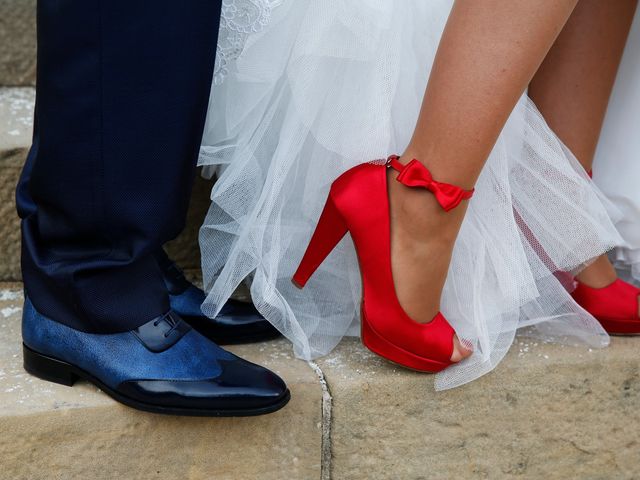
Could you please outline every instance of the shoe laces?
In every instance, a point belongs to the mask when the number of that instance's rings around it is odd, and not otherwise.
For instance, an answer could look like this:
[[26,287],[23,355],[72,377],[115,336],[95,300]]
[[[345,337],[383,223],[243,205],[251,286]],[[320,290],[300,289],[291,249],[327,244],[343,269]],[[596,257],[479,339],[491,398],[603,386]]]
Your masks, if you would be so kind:
[[154,321],[154,326],[158,326],[161,321],[165,321],[167,323],[172,327],[164,333],[164,338],[168,338],[171,334],[178,326],[181,320],[173,316],[171,311],[169,311],[160,318]]

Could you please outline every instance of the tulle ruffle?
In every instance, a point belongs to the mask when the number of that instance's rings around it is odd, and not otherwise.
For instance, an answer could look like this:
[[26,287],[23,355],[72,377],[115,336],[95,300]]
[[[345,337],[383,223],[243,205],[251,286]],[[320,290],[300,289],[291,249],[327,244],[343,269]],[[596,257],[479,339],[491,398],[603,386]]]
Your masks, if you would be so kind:
[[[411,137],[431,65],[451,4],[447,1],[360,2],[290,0],[273,10],[270,25],[248,38],[242,54],[229,68],[225,82],[214,86],[199,162],[210,176],[215,170],[220,176],[211,194],[212,205],[200,233],[204,278],[207,297],[202,311],[214,317],[239,283],[249,277],[252,298],[258,310],[292,342],[297,356],[308,360],[329,353],[345,335],[357,335],[361,287],[355,253],[349,237],[342,241],[302,292],[294,287],[290,280],[318,218],[331,182],[344,171],[359,163],[402,151]],[[518,328],[529,327],[530,333],[551,340],[581,342],[597,347],[606,346],[609,338],[597,322],[573,302],[567,290],[573,288],[570,273],[621,242],[607,211],[614,211],[566,148],[550,130],[530,100],[524,95],[511,115],[479,179],[457,242],[442,298],[442,310],[461,337],[472,344],[475,352],[469,359],[436,375],[436,389],[446,389],[466,383],[493,369],[509,350]]]

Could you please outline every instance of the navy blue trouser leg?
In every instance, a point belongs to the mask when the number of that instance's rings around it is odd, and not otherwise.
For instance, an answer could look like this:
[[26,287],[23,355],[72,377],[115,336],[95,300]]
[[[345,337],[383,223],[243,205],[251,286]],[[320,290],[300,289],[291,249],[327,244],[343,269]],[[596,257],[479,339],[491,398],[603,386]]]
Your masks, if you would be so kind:
[[18,212],[22,218],[22,269],[26,291],[40,313],[79,330],[104,333],[130,330],[169,310],[167,291],[152,252],[182,231],[208,104],[216,47],[221,0],[154,0],[38,0],[38,62],[34,140],[17,193]]

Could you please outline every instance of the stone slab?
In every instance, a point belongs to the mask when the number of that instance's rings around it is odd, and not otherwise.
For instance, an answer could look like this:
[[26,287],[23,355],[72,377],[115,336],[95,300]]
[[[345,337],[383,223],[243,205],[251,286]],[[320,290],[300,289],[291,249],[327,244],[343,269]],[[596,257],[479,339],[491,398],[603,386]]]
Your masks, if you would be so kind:
[[35,99],[35,93],[34,88],[0,88],[0,147],[3,152],[18,149],[23,149],[30,146],[33,126],[33,110]]
[[[32,119],[35,94],[33,88],[0,88],[0,281],[21,281],[19,262],[20,254],[20,236],[19,221],[15,208],[15,190],[31,141],[33,123]],[[168,253],[186,270],[198,270],[200,266],[200,252],[198,242],[198,232],[210,204],[210,194],[213,182],[202,178],[198,175],[195,182],[186,221],[186,227],[179,237],[167,244]]]
[[[357,339],[345,339],[333,353],[317,361],[317,369],[292,357],[290,344],[283,340],[233,348],[236,353],[268,366],[282,375],[292,387],[293,399],[283,412],[255,419],[183,419],[145,414],[120,406],[87,383],[70,389],[29,377],[21,370],[18,325],[22,299],[18,284],[0,286],[0,406],[0,458],[8,478],[205,478],[270,478],[359,480],[364,479],[635,479],[640,478],[640,338],[613,338],[610,348],[600,350],[545,344],[520,336],[503,362],[491,373],[463,387],[438,393],[433,390],[433,377],[399,368],[368,352]],[[322,390],[317,376],[323,375],[329,391]]]
[[22,86],[35,84],[36,62],[36,0],[0,0],[0,86]]
[[401,369],[371,354],[356,339],[344,341],[331,355],[317,361],[327,379],[332,399],[332,479],[381,479],[639,479],[640,472],[640,338],[613,338],[610,347],[603,350],[545,345],[521,337],[495,371],[472,383],[450,391],[434,392],[432,376]]
[[32,114],[35,95],[33,89],[27,88],[0,88],[0,280],[18,280],[20,276],[19,260],[20,256],[20,233],[19,222],[15,208],[15,189],[26,154],[27,148],[31,141],[32,129]]
[[322,389],[316,374],[306,363],[292,359],[290,345],[282,340],[229,348],[248,359],[271,368],[283,377],[292,390],[292,400],[282,411],[260,417],[216,419],[176,417],[144,413],[122,406],[85,381],[71,388],[40,380],[22,371],[19,326],[22,302],[21,285],[0,285],[0,441],[0,478],[16,480],[133,479],[221,479],[238,480],[320,479]]

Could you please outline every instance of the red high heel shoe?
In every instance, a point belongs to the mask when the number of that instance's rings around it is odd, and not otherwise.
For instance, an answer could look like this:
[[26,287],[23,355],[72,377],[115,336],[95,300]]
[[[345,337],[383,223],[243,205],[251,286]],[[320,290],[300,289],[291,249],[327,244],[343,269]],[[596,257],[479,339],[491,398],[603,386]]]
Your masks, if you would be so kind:
[[577,287],[572,293],[574,300],[597,319],[608,333],[616,335],[640,335],[640,317],[638,313],[638,299],[640,295],[640,289],[620,279],[616,279],[611,285],[601,288],[591,288],[577,281]]
[[[638,299],[640,295],[640,289],[617,278],[611,285],[601,288],[592,288],[576,281],[577,287],[572,294],[575,301],[597,319],[609,334],[618,335],[640,335],[640,317],[638,313]],[[593,170],[588,170],[588,175],[593,179]]]
[[396,294],[393,280],[391,262],[390,217],[387,184],[387,168],[392,168],[400,172],[396,180],[407,186],[424,188],[432,192],[445,211],[449,211],[459,205],[462,200],[470,198],[473,193],[456,186],[434,181],[426,167],[414,159],[405,166],[400,163],[397,156],[391,156],[385,164],[368,163],[359,165],[349,170],[334,181],[318,224],[302,260],[293,278],[293,283],[302,288],[321,263],[345,234],[349,231],[353,239],[359,260],[363,283],[363,296],[361,322],[361,335],[363,344],[373,352],[393,362],[412,369],[429,372],[438,372],[452,364],[450,359],[454,348],[454,330],[440,312],[428,324],[420,324],[409,317],[400,304]]

